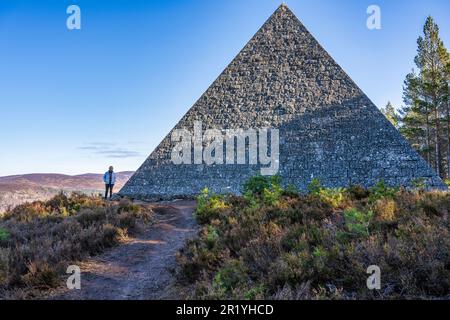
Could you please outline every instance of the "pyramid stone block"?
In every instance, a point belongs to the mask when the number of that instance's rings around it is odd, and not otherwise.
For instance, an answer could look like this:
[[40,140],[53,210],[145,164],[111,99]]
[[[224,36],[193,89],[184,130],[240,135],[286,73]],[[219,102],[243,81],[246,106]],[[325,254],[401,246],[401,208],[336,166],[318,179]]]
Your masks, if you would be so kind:
[[297,186],[300,190],[304,190],[313,178],[319,178],[326,187],[344,187],[353,184],[370,187],[382,179],[389,185],[408,186],[416,179],[423,179],[428,188],[446,189],[441,180],[422,158],[418,155],[361,90],[321,46],[287,7],[282,4],[265,23],[234,59],[157,147],[121,190],[119,195],[150,200],[169,199],[195,196],[205,187],[216,193],[240,193],[242,185],[249,177],[260,174],[261,164],[174,164],[171,159],[171,153],[175,145],[171,138],[174,129],[193,130],[195,121],[201,121],[203,131],[212,128],[223,130],[241,128],[275,128],[279,130],[280,147],[279,154],[279,173],[283,182]]

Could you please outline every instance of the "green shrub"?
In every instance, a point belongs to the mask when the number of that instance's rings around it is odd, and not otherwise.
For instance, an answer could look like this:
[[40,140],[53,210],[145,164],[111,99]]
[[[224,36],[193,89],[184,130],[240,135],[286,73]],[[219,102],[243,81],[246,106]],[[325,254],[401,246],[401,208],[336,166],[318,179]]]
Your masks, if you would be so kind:
[[337,188],[333,189],[323,189],[319,191],[319,196],[322,200],[323,201],[329,204],[334,208],[338,208],[339,207],[343,204],[346,199],[346,189],[342,188]]
[[324,190],[321,182],[318,178],[314,178],[309,184],[307,187],[308,191],[310,194],[319,195],[320,191]]
[[201,192],[200,195],[197,196],[197,210],[199,210],[201,211],[205,209],[207,205],[209,198],[209,190],[208,188],[204,188]]
[[298,188],[294,185],[293,184],[289,184],[282,192],[283,197],[284,196],[291,197],[293,198],[298,196],[300,192],[299,192]]
[[369,211],[370,212],[362,212],[355,208],[344,210],[344,217],[346,226],[348,231],[352,234],[359,236],[369,236],[369,226],[373,217],[373,212]]
[[411,181],[412,186],[416,189],[420,190],[424,190],[426,186],[425,184],[425,180],[422,178],[416,178]]
[[398,188],[389,187],[385,184],[384,180],[380,180],[376,185],[369,189],[370,193],[369,197],[369,201],[374,202],[377,200],[384,198],[394,198],[396,193],[398,192]]
[[282,189],[279,185],[275,185],[270,189],[264,189],[262,196],[263,203],[269,206],[273,206],[277,204],[282,194]]
[[4,243],[9,240],[10,236],[10,234],[6,229],[2,228],[0,228],[0,246],[3,242]]
[[222,275],[219,270],[219,272],[217,272],[213,279],[212,284],[212,292],[208,294],[212,298],[219,299],[223,299],[226,297],[227,289],[226,285],[222,279]]
[[279,176],[275,175],[276,176],[256,176],[252,177],[244,184],[243,189],[244,197],[251,205],[255,210],[259,205],[259,201],[267,205],[272,206],[277,204],[284,192],[284,190],[281,185],[281,181]]
[[219,236],[217,230],[214,226],[209,225],[207,228],[206,233],[206,240],[208,248],[213,248],[216,244],[219,238]]
[[244,299],[249,300],[263,299],[266,290],[264,284],[259,284],[257,285],[256,285],[247,290],[244,294]]
[[203,192],[197,197],[197,207],[194,215],[196,219],[199,224],[205,224],[218,217],[218,216],[223,209],[229,208],[225,201],[225,197],[220,195],[210,195],[209,190],[206,188],[201,191]]
[[230,291],[234,288],[240,284],[247,283],[248,279],[243,262],[239,260],[229,260],[217,273],[214,279],[218,286],[223,287],[226,291]]
[[327,203],[334,208],[338,208],[343,204],[346,199],[347,193],[346,189],[342,188],[326,188],[322,186],[321,182],[318,178],[314,178],[307,187],[309,194],[319,197],[323,201]]
[[266,176],[257,175],[259,176],[254,176],[244,183],[243,188],[243,193],[245,194],[262,195],[265,189],[271,189],[271,178],[270,178]]

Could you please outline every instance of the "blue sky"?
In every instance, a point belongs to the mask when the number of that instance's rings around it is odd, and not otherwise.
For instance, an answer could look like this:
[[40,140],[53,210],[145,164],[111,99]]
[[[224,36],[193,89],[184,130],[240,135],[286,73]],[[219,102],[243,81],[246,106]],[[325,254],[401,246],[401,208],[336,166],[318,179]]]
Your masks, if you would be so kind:
[[[181,0],[177,1],[83,0],[0,0],[0,176],[36,172],[52,172],[72,174],[104,171],[111,163],[118,171],[135,170],[241,49],[282,1],[270,0]],[[427,15],[431,14],[440,26],[442,38],[448,49],[450,45],[450,2],[446,0],[291,0],[285,2],[323,46],[375,103],[379,108],[391,100],[396,107],[401,105],[402,85],[405,75],[412,69],[417,40]],[[82,30],[67,30],[66,25],[66,7],[76,3],[81,9]],[[371,3],[381,7],[382,30],[366,29],[366,9]]]

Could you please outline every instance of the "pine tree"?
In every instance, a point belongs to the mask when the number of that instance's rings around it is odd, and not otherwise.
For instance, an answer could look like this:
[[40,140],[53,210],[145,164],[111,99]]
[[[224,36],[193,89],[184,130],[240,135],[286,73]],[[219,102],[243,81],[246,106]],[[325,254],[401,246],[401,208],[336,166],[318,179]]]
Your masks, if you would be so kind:
[[442,103],[444,107],[444,113],[445,119],[444,119],[446,130],[446,134],[445,138],[446,142],[447,170],[447,179],[450,179],[450,104],[449,106],[450,100],[450,56],[449,52],[447,52],[445,48],[442,48],[443,52],[441,54],[444,58],[446,60],[445,75],[442,83],[440,95],[442,96]]
[[423,154],[425,158],[441,177],[449,176],[450,162],[450,129],[449,108],[448,104],[449,96],[449,54],[442,41],[439,37],[439,27],[429,15],[423,29],[423,35],[418,38],[417,43],[418,47],[416,56],[414,61],[418,69],[418,73],[413,72],[407,75],[404,85],[403,96],[405,105],[402,110],[401,131],[410,142]]
[[381,111],[385,117],[389,120],[394,127],[398,129],[399,127],[399,115],[398,115],[396,110],[393,106],[389,100],[387,104],[384,108],[381,108]]
[[427,104],[423,104],[419,97],[420,97],[420,79],[414,70],[406,76],[403,89],[403,96],[404,106],[400,112],[400,117],[401,125],[399,130],[417,151],[431,164],[431,152],[429,112]]

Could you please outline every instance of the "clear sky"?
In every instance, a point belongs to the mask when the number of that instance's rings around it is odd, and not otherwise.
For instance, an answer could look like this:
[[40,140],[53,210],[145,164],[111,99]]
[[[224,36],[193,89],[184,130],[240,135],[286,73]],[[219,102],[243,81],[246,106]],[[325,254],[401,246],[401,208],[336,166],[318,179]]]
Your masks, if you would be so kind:
[[[177,0],[154,1],[126,0],[0,0],[0,175],[40,172],[52,172],[72,174],[91,172],[104,172],[111,163],[117,171],[136,170],[161,140],[200,96],[280,4],[274,0]],[[450,47],[450,0],[288,0],[284,1],[322,45],[366,93],[379,108],[390,100],[397,108],[401,105],[402,85],[405,75],[411,70],[416,50],[416,39],[420,35],[427,15],[432,15],[440,27],[445,46]],[[81,30],[68,30],[66,26],[66,7],[76,3],[81,9]],[[370,30],[366,28],[367,6],[375,4],[381,8],[381,30]]]

